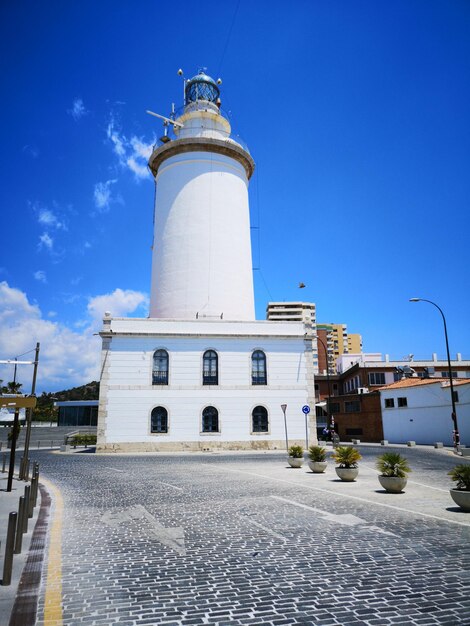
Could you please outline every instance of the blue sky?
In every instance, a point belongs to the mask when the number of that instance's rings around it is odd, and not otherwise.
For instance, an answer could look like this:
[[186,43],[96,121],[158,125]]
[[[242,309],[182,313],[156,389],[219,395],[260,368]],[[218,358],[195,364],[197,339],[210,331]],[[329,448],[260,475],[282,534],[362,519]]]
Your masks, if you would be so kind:
[[[145,167],[149,149],[162,130],[159,121],[145,114],[147,108],[167,115],[172,102],[181,107],[182,83],[176,72],[181,66],[188,78],[204,66],[213,77],[222,76],[222,107],[230,113],[233,130],[247,142],[258,167],[250,185],[257,318],[263,319],[267,300],[303,300],[316,302],[318,321],[347,323],[350,331],[362,333],[365,351],[388,353],[396,359],[413,352],[416,358],[446,353],[439,313],[429,305],[408,303],[408,297],[419,296],[438,302],[447,314],[451,351],[470,358],[468,251],[470,180],[470,3],[465,0],[393,0],[263,1],[237,0],[167,3],[157,1],[3,2],[0,7],[1,120],[2,182],[0,189],[3,231],[0,265],[0,358],[15,357],[42,341],[38,390],[58,390],[96,378],[99,340],[94,336],[105,308],[117,315],[147,316],[152,240],[153,182]],[[27,389],[32,373],[26,365],[18,376]],[[11,380],[11,368],[1,369],[0,378]]]

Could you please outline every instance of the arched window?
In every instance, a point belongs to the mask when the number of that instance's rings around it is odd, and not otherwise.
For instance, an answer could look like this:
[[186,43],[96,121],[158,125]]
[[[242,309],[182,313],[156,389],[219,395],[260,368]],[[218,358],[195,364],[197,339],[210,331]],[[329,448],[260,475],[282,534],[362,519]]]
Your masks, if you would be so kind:
[[207,350],[203,356],[203,385],[218,385],[218,357],[216,352],[212,350]]
[[252,432],[268,432],[268,413],[266,408],[262,406],[258,406],[253,409],[252,414]]
[[151,433],[168,433],[168,413],[166,409],[162,406],[158,406],[153,409],[151,415]]
[[219,427],[218,412],[216,408],[212,406],[208,406],[203,410],[202,417],[202,432],[219,432]]
[[267,385],[266,366],[266,357],[264,352],[260,350],[255,350],[252,355],[252,385]]
[[168,385],[168,365],[169,359],[168,354],[166,350],[161,349],[156,351],[153,356],[152,385]]

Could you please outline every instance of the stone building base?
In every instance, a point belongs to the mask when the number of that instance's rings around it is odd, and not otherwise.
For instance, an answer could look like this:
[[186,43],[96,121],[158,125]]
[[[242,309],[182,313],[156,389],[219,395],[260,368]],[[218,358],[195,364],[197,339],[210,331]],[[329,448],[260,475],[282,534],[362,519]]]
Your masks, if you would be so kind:
[[[255,441],[230,441],[226,442],[210,441],[166,442],[130,442],[108,443],[98,443],[96,447],[96,453],[100,454],[115,453],[150,452],[189,452],[255,450],[276,450],[285,451],[285,440],[259,440]],[[289,446],[294,445],[300,445],[305,446],[305,440],[289,440]]]

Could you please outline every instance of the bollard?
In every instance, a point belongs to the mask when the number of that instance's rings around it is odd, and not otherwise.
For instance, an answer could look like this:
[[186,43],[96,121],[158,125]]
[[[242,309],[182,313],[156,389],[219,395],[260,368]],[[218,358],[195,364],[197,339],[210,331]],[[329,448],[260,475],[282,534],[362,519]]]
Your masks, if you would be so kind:
[[28,513],[28,517],[31,518],[33,517],[34,509],[34,498],[33,487],[31,483],[30,487],[29,500]]
[[33,510],[36,505],[36,493],[37,479],[36,475],[34,475],[31,480],[31,498]]
[[53,441],[51,441],[51,446],[50,446],[52,449],[53,445]]
[[24,480],[27,482],[28,480],[29,482],[29,472],[30,462],[30,458],[28,458],[25,462]]
[[15,536],[15,531],[17,523],[17,512],[10,512],[9,517],[4,561],[2,585],[6,586],[11,584],[11,580],[13,559]]
[[40,441],[38,441],[37,449],[38,448],[39,450],[40,446]]
[[28,531],[29,511],[30,485],[26,485],[24,493],[25,503],[23,521],[23,533],[27,533]]
[[2,473],[5,473],[6,463],[6,454],[3,454],[2,471]]
[[2,449],[3,443],[4,442],[0,441],[0,452]]
[[23,534],[22,530],[23,526],[23,518],[25,511],[25,499],[23,495],[19,499],[19,504],[17,521],[16,528],[16,536],[15,541],[14,554],[20,554],[22,549],[22,538]]
[[11,584],[12,569],[15,544],[15,538],[17,530],[17,526],[18,512],[10,512],[8,522],[7,537],[6,539],[5,550],[3,572],[2,585],[6,586]]

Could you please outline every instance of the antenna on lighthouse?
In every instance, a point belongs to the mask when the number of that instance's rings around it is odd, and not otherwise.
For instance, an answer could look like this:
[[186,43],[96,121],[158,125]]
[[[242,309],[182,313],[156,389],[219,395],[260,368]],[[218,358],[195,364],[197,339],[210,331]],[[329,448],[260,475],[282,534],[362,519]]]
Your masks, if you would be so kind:
[[146,109],[146,113],[161,119],[168,124],[172,124],[174,126],[178,127],[183,128],[183,124],[165,116],[156,113]]
[[184,73],[182,69],[180,68],[177,73],[177,74],[183,78],[183,105],[186,105],[186,98],[185,89],[187,81],[188,80],[184,78]]

